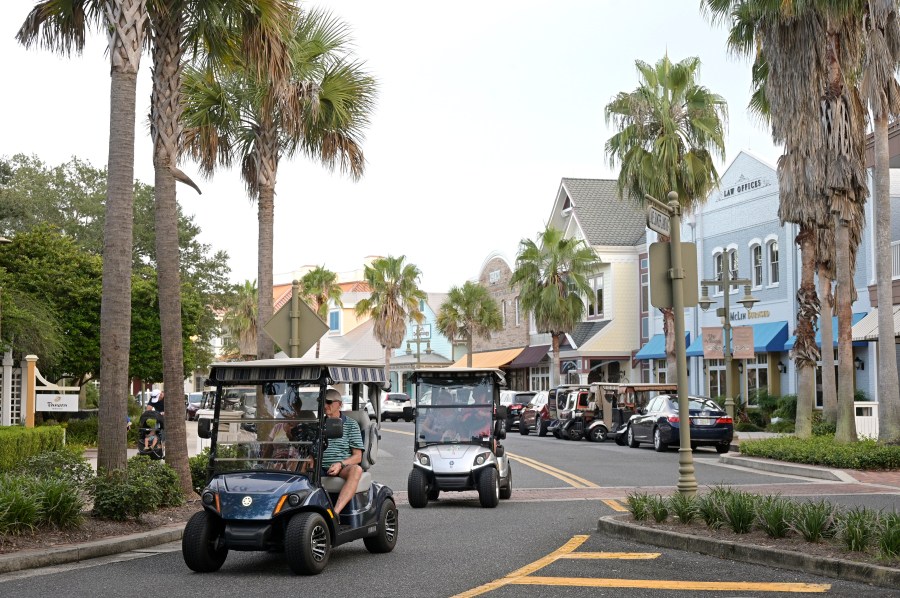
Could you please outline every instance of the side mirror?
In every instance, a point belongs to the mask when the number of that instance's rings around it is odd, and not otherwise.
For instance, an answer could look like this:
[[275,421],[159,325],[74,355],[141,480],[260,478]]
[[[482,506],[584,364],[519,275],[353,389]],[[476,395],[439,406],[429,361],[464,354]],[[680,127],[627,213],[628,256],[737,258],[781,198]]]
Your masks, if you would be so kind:
[[197,433],[200,438],[207,439],[211,438],[211,419],[206,418],[198,419]]
[[325,439],[332,439],[341,438],[343,434],[343,421],[339,418],[325,418]]

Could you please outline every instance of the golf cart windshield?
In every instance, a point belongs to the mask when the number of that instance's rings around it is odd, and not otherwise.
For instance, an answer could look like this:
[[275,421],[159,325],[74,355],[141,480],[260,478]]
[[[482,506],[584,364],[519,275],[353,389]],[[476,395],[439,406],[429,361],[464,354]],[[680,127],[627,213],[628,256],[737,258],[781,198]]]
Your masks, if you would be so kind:
[[416,414],[416,433],[418,441],[422,444],[445,443],[479,443],[488,441],[492,438],[493,404],[493,386],[489,379],[470,379],[463,382],[451,379],[422,380],[418,386],[418,396],[423,398],[418,403]]

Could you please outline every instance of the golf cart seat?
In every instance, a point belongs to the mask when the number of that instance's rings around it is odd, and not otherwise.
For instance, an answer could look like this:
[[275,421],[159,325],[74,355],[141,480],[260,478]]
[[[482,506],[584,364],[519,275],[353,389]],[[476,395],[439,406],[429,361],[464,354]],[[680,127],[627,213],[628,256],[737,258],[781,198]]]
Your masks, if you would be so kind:
[[[356,421],[360,429],[363,441],[362,459],[360,465],[363,471],[358,487],[358,492],[365,492],[372,485],[372,477],[368,470],[375,462],[378,450],[378,444],[379,434],[376,422],[372,421],[365,410],[343,412],[347,418]],[[328,493],[338,493],[344,485],[344,480],[340,477],[322,476],[322,485]]]

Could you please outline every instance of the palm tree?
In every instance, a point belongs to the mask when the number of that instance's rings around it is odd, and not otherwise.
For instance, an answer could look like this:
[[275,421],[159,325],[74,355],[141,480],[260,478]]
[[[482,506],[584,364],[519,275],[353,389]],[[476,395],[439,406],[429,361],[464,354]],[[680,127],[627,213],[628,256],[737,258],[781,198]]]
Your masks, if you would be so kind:
[[405,256],[377,258],[364,268],[364,278],[371,290],[370,296],[361,300],[356,304],[355,311],[358,316],[371,316],[374,320],[374,335],[385,350],[385,369],[389,373],[392,351],[400,347],[406,335],[406,323],[411,320],[421,324],[425,319],[420,307],[420,303],[426,299],[426,293],[417,287],[422,274],[416,265],[405,262]]
[[[341,299],[342,290],[338,282],[338,275],[320,265],[305,274],[300,281],[300,286],[302,297],[313,309],[322,320],[327,322],[329,307],[332,302],[339,307],[344,306]],[[315,358],[319,359],[321,339],[316,342]]]
[[236,341],[240,357],[244,359],[253,359],[256,355],[258,329],[257,308],[259,303],[258,290],[255,281],[246,281],[236,288],[236,293],[230,301],[230,305],[223,319],[223,325],[228,330],[230,337]]
[[[148,4],[152,36],[153,80],[150,117],[155,179],[155,235],[164,378],[165,388],[179,388],[185,375],[181,313],[181,283],[176,180],[190,185],[199,193],[199,189],[177,166],[181,151],[182,115],[181,75],[186,55],[193,49],[204,48],[206,58],[222,59],[223,48],[238,49],[249,64],[263,65],[279,77],[286,69],[286,55],[283,50],[281,24],[293,8],[292,4],[283,0],[230,0],[212,3],[201,0],[150,0]],[[166,430],[171,448],[166,461],[178,472],[185,491],[190,491],[192,485],[186,449],[184,418],[173,412]],[[238,40],[229,39],[225,24],[230,19],[239,22],[245,34]],[[175,410],[180,409],[181,403],[175,403]]]
[[467,280],[462,287],[455,286],[450,289],[447,299],[442,305],[437,315],[436,324],[439,331],[451,340],[462,338],[466,340],[467,352],[467,367],[472,367],[473,340],[475,336],[488,339],[491,333],[502,329],[502,318],[496,301],[483,286]]
[[872,114],[874,127],[874,177],[875,247],[878,312],[878,372],[879,440],[886,443],[900,443],[900,385],[894,348],[895,331],[891,311],[888,307],[892,305],[891,270],[891,216],[888,137],[888,121],[900,115],[900,87],[895,76],[900,60],[900,28],[896,1],[890,0],[868,0],[864,25],[867,38],[863,76],[860,86],[863,97],[867,99]]
[[133,237],[133,200],[136,86],[147,21],[146,0],[108,0],[98,4],[65,0],[46,0],[36,4],[17,34],[17,39],[26,46],[36,43],[68,55],[74,50],[79,53],[83,50],[87,30],[91,27],[102,29],[107,35],[111,68],[108,176],[105,219],[100,326],[101,346],[100,397],[100,418],[98,436],[98,468],[109,471],[124,468],[127,460],[125,431],[121,423],[126,417],[126,398],[128,394],[128,365],[130,342],[132,253]]
[[[666,55],[653,66],[639,60],[635,63],[641,78],[639,86],[631,92],[619,92],[605,108],[606,121],[619,131],[607,140],[605,150],[611,167],[621,164],[617,185],[620,198],[643,203],[647,194],[661,200],[671,191],[677,191],[682,210],[690,210],[706,200],[709,193],[718,183],[718,175],[713,161],[714,157],[725,159],[724,134],[727,122],[727,104],[723,98],[698,84],[697,79],[701,63],[697,57],[690,57],[674,64]],[[670,308],[662,309],[668,372],[676,372],[674,344],[674,311]]]
[[[260,289],[272,289],[274,207],[275,185],[280,159],[300,152],[332,169],[338,164],[341,171],[358,180],[365,169],[360,137],[374,103],[375,81],[351,56],[351,39],[346,26],[326,12],[311,9],[286,20],[291,33],[287,41],[291,70],[283,80],[259,72],[254,65],[237,57],[222,69],[189,68],[184,72],[185,114],[185,143],[206,174],[212,174],[217,163],[226,166],[240,158],[242,177],[249,195],[258,204],[258,284]],[[260,329],[274,315],[270,293],[260,293],[258,316]],[[274,352],[272,339],[265,335],[258,335],[258,358],[271,358]]]
[[584,297],[593,297],[593,291],[588,281],[588,276],[596,271],[600,264],[593,250],[582,240],[565,237],[562,231],[549,226],[538,236],[538,240],[521,239],[516,260],[516,266],[509,283],[511,287],[517,286],[520,290],[520,303],[525,311],[532,314],[538,331],[550,333],[552,338],[553,364],[550,383],[552,388],[557,385],[560,367],[559,360],[559,349],[561,336],[572,331],[583,318],[585,311]]

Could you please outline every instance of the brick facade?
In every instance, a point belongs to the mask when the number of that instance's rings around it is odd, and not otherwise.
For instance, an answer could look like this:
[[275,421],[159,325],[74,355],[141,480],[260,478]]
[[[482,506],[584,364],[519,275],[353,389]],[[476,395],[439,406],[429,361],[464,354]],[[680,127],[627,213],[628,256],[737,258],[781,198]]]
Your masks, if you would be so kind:
[[519,310],[518,325],[516,321],[516,300],[518,296],[518,289],[510,289],[510,281],[512,274],[512,268],[507,259],[495,253],[486,260],[479,275],[478,284],[486,288],[497,303],[502,314],[504,303],[506,307],[505,327],[501,331],[494,333],[489,340],[477,337],[473,339],[473,352],[524,347],[529,345],[529,322],[523,310]]

